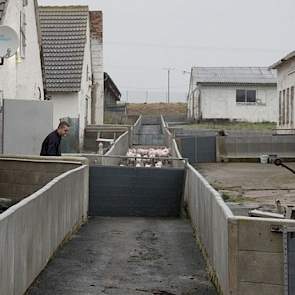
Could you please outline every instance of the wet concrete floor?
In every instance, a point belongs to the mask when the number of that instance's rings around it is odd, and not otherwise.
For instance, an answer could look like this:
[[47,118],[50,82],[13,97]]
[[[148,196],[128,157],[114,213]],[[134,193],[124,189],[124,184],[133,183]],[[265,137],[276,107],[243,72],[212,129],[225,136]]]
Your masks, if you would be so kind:
[[84,225],[80,231],[67,243],[59,250],[29,290],[28,295],[95,295],[101,294],[132,295],[182,295],[203,294],[209,295],[217,294],[207,275],[203,258],[194,240],[191,227],[188,221],[180,219],[146,218],[108,218],[96,217],[89,220],[88,224]]

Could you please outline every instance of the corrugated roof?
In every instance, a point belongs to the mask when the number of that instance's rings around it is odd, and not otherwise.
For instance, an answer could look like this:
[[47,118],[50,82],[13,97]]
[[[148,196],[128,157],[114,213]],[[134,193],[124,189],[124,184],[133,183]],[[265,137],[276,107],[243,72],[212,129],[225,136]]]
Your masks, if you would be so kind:
[[8,1],[9,0],[0,0],[0,24],[2,24],[3,18],[5,14],[6,8]]
[[193,67],[192,72],[194,83],[200,83],[235,84],[276,84],[276,72],[266,67]]
[[284,63],[294,57],[295,57],[295,51],[292,51],[292,52],[288,54],[283,58],[278,61],[271,66],[270,67],[270,68],[275,69],[276,69]]
[[44,65],[45,85],[47,91],[80,91],[82,71],[86,38],[86,32],[88,21],[89,11],[88,6],[40,6],[39,10],[40,28],[42,44]]

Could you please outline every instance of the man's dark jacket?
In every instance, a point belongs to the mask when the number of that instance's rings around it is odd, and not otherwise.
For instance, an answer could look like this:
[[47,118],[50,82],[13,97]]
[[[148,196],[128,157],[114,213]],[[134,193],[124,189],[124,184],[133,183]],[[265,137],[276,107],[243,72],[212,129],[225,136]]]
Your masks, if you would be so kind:
[[61,152],[60,147],[61,137],[57,132],[57,130],[51,132],[45,139],[42,144],[40,155],[41,156],[61,156]]

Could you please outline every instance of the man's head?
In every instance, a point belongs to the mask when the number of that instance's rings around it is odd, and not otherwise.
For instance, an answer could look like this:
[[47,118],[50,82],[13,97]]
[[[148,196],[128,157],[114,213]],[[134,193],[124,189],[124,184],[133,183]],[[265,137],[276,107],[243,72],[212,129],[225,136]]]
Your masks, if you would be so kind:
[[63,137],[64,136],[66,136],[69,131],[69,127],[70,127],[69,123],[68,123],[65,121],[61,121],[58,126],[57,131],[58,134]]

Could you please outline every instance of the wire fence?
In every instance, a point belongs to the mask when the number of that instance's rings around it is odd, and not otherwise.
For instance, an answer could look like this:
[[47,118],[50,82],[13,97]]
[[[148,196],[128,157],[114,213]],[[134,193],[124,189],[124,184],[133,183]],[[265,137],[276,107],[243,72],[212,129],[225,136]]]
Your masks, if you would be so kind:
[[[146,89],[148,90],[122,90],[122,96],[121,101],[124,101],[130,103],[145,103],[164,102],[168,103],[168,95],[167,91],[156,91],[150,90]],[[187,93],[185,92],[177,92],[171,91],[169,95],[169,102],[186,102],[187,97]]]

